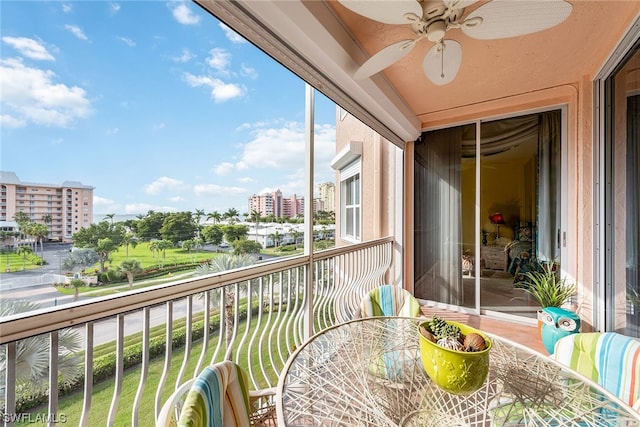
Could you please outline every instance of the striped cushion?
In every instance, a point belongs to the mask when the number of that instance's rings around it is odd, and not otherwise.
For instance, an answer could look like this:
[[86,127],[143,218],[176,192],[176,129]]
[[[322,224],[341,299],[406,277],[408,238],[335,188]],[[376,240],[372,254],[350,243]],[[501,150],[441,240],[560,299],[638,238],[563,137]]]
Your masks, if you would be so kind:
[[383,285],[369,292],[362,300],[360,309],[362,317],[387,316],[419,317],[421,313],[418,301],[407,291],[399,287],[391,285]]
[[609,391],[631,406],[638,405],[640,398],[640,341],[631,337],[612,332],[604,333],[585,333],[573,334],[562,338],[556,343],[553,358],[597,382]]
[[247,384],[245,374],[238,365],[230,361],[225,361],[206,368],[196,379],[189,391],[178,421],[178,427],[231,427],[235,426],[244,427],[249,427],[249,408]]

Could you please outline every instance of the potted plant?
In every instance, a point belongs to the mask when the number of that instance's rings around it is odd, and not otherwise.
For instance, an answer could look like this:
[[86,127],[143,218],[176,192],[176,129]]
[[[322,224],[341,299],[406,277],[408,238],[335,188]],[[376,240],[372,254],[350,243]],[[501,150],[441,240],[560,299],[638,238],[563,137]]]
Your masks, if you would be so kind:
[[524,274],[523,280],[519,283],[525,292],[535,298],[542,308],[547,307],[560,307],[566,302],[576,293],[576,284],[567,282],[566,278],[561,278],[557,269],[557,263],[553,262],[540,262],[536,270],[529,271]]
[[489,367],[489,352],[492,346],[490,338],[484,333],[465,324],[441,319],[434,315],[432,320],[421,323],[418,328],[421,361],[426,372],[435,384],[450,393],[462,395],[467,395],[479,389],[485,382]]

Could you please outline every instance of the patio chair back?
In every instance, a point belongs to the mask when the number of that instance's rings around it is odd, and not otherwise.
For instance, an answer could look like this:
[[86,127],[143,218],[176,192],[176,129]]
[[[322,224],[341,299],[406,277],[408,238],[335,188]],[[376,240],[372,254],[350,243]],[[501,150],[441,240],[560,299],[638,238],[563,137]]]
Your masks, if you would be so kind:
[[258,425],[270,425],[275,419],[275,410],[272,399],[275,393],[275,389],[269,389],[254,391],[248,391],[248,381],[245,373],[239,365],[231,361],[224,361],[205,368],[197,377],[182,384],[169,398],[163,406],[156,422],[156,427],[180,426],[205,427],[246,427]]
[[371,291],[363,297],[360,306],[359,317],[390,316],[413,317],[419,317],[421,314],[420,306],[418,300],[407,291],[399,287],[392,285],[381,285]]
[[625,402],[640,411],[640,341],[635,338],[612,332],[598,333],[578,333],[561,338],[556,344],[552,357],[576,371],[598,383]]

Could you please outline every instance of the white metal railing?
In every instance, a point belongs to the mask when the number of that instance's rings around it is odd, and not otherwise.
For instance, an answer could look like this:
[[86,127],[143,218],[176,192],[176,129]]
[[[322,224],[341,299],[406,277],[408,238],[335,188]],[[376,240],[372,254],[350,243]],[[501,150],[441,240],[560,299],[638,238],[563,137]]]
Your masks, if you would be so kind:
[[[0,398],[5,403],[0,406],[4,423],[10,426],[21,420],[34,420],[24,413],[19,358],[23,343],[44,333],[49,346],[49,377],[45,393],[48,401],[47,409],[34,416],[50,425],[62,421],[80,425],[152,425],[164,401],[176,387],[201,371],[205,365],[230,358],[245,368],[254,389],[274,386],[289,354],[311,334],[339,322],[351,319],[363,295],[383,282],[392,263],[393,237],[358,244],[259,264],[249,267],[136,290],[0,319]],[[82,404],[78,406],[78,414],[66,413],[59,408],[58,367],[65,355],[60,353],[61,331],[70,328],[82,337],[83,376],[75,379],[84,392]],[[98,342],[106,339],[95,332],[105,329],[113,334],[115,358],[107,383],[111,395],[109,409],[92,407],[94,396],[105,388],[97,383],[96,368],[98,356],[93,354]],[[131,344],[124,344],[133,325],[141,332],[136,356]],[[162,361],[160,379],[150,365]],[[135,370],[129,370],[132,358],[136,359]]]

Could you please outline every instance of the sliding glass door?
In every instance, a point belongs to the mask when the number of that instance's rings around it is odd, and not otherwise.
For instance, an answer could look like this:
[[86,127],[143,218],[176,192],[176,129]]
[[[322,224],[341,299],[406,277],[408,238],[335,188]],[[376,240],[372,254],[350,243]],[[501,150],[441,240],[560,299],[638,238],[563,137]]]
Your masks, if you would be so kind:
[[512,312],[534,317],[538,307],[521,288],[526,272],[537,269],[545,262],[560,263],[561,186],[561,110],[483,122],[426,132],[415,150],[415,292],[417,297],[445,304],[476,309]]

